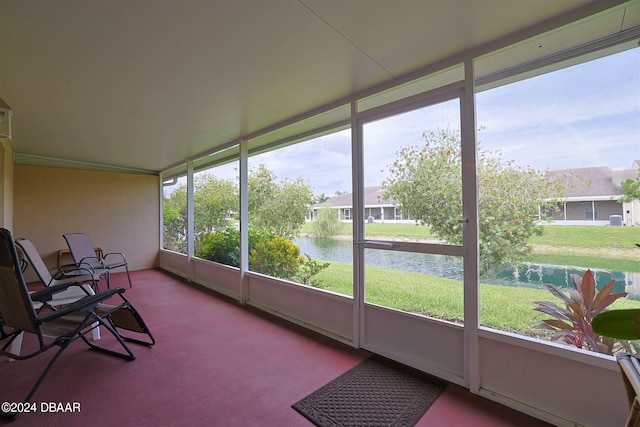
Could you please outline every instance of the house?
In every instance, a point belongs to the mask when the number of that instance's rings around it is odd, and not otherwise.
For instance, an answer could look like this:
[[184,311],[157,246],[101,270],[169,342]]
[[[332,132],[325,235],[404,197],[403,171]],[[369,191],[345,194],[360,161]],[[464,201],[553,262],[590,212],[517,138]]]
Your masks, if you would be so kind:
[[[561,208],[547,213],[552,219],[551,224],[578,225],[615,225],[636,226],[640,224],[640,201],[619,202],[624,193],[620,185],[628,179],[635,180],[638,176],[640,160],[634,160],[630,169],[614,171],[607,167],[593,167],[550,171],[547,175],[554,180],[561,180],[564,189]],[[412,221],[410,216],[404,215],[399,207],[392,201],[384,199],[381,185],[364,188],[364,217],[371,220],[390,221]],[[314,218],[318,210],[327,204],[338,210],[339,220],[352,220],[352,193],[337,195],[322,204],[311,205],[310,219]]]
[[[364,187],[364,218],[370,221],[376,220],[383,221],[411,221],[410,217],[403,214],[393,201],[383,199],[382,186]],[[317,214],[317,211],[328,205],[337,210],[338,219],[345,221],[349,221],[353,219],[353,193],[345,193],[333,197],[323,203],[314,204],[310,208],[309,220],[313,220]]]
[[[480,94],[578,65],[637,52],[640,35],[640,2],[636,0],[531,0],[373,1],[369,2],[305,0],[261,1],[132,1],[0,0],[0,147],[0,225],[33,242],[50,268],[56,267],[58,251],[64,248],[63,232],[85,231],[102,249],[127,253],[130,270],[174,275],[225,298],[322,334],[329,341],[379,354],[444,379],[475,394],[556,425],[623,425],[627,410],[616,359],[482,325],[483,303],[479,291],[477,230],[461,245],[366,241],[362,212],[375,218],[378,207],[365,202],[363,160],[365,126],[421,108],[451,104],[460,126],[466,165],[472,167],[477,128],[475,99]],[[337,294],[252,272],[248,265],[248,165],[252,156],[273,152],[275,160],[303,170],[305,166],[280,156],[280,149],[349,129],[349,141],[339,147],[352,179],[354,240],[353,296]],[[366,253],[400,251],[458,257],[464,262],[463,325],[378,305],[366,299]],[[240,191],[240,269],[200,259],[193,252],[193,180],[202,170],[231,162],[237,165]],[[149,382],[137,380],[107,395],[112,413],[128,410],[126,423],[144,423],[150,413],[158,420],[180,424],[175,414],[212,411],[202,400],[207,395],[185,383],[168,383],[160,376]],[[183,253],[165,249],[162,186],[177,177],[187,181],[188,245]],[[274,390],[248,390],[244,377],[246,364],[261,365],[261,351],[248,351],[239,358],[230,356],[224,367],[235,398],[256,397],[247,406],[277,394]],[[184,352],[177,346],[157,346],[153,351],[173,350],[179,369],[208,371],[207,360],[224,356],[225,339],[210,353]],[[470,220],[464,227],[476,226],[477,188],[473,173],[463,173],[463,205]],[[203,321],[181,328],[191,343],[208,339],[207,330],[227,328],[204,315]],[[246,328],[224,335],[228,341],[265,339],[261,330]],[[179,319],[171,309],[171,298],[162,298],[163,314],[153,311],[157,323]],[[84,385],[91,394],[110,378],[96,375]],[[149,406],[145,395],[165,393],[164,405]],[[309,150],[319,158],[325,155],[323,141]],[[167,281],[156,281],[143,289],[164,288]],[[37,396],[42,401],[56,401],[57,394]],[[386,218],[392,206],[383,206],[379,213]],[[601,87],[584,86],[581,90],[597,92]],[[269,426],[269,412],[258,422]],[[635,73],[638,67],[628,66],[622,71]],[[90,363],[82,363],[84,369],[98,369]],[[123,404],[135,401],[136,411]],[[517,120],[529,120],[525,111]],[[303,383],[308,376],[291,379]],[[307,363],[302,355],[295,363]]]
[[614,171],[607,167],[592,167],[552,171],[548,173],[550,178],[560,180],[564,188],[561,207],[549,213],[554,224],[605,225],[615,225],[636,226],[640,224],[640,201],[634,201],[621,203],[620,200],[624,193],[620,185],[628,179],[634,180],[638,178],[638,173],[640,166],[640,160],[634,160],[629,170],[620,170]]

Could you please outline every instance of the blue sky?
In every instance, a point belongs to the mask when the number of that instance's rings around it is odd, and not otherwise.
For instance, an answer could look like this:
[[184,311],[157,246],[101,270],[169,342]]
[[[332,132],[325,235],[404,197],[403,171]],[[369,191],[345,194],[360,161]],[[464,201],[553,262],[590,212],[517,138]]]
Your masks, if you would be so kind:
[[[480,93],[476,97],[478,125],[482,128],[477,136],[483,148],[490,151],[501,150],[505,159],[511,159],[523,166],[528,165],[541,171],[547,170],[593,166],[607,166],[613,169],[628,169],[634,159],[640,159],[640,47],[625,52]],[[331,195],[338,191],[351,191],[351,152],[350,131],[345,131],[323,137],[311,143],[304,143],[250,158],[249,167],[263,163],[280,178],[306,177],[313,187],[315,194],[325,193]],[[380,185],[385,176],[386,167],[392,162],[400,146],[422,144],[422,131],[446,127],[459,128],[457,103],[450,102],[365,125],[365,186]],[[231,167],[216,169],[216,176],[225,177],[233,175]]]
[[521,164],[528,164],[539,170],[596,166],[608,166],[614,169],[629,169],[632,159],[640,159],[640,48],[632,50],[573,67],[478,94],[477,98],[478,124],[486,129],[479,133],[479,138],[487,149],[502,148],[506,156]]

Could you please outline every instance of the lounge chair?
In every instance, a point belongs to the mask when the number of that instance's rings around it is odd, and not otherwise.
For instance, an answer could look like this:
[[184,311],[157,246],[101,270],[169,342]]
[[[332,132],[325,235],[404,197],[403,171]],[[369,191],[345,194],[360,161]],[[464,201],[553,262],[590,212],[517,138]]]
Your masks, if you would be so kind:
[[[50,273],[32,242],[24,238],[19,238],[15,241],[19,256],[22,255],[21,262],[21,270],[23,274],[30,264],[45,287],[61,285],[73,285],[62,291],[51,295],[47,295],[45,301],[32,300],[37,313],[45,307],[53,310],[57,307],[73,303],[89,295],[94,295],[97,290],[97,283],[100,278],[89,270],[81,268],[70,272],[70,276],[58,276],[55,279]],[[10,351],[15,354],[19,354],[21,348],[22,336],[15,338]],[[100,339],[100,330],[96,327],[93,331],[93,339],[96,340]]]
[[[59,348],[23,401],[23,403],[29,402],[48,373],[67,347],[73,342],[80,339],[93,349],[130,360],[135,360],[135,356],[125,342],[125,338],[116,329],[134,327],[146,331],[150,339],[149,344],[155,343],[141,317],[124,295],[125,290],[121,288],[110,289],[96,294],[87,296],[73,303],[54,311],[44,310],[37,314],[31,299],[47,302],[53,294],[68,288],[67,284],[50,286],[30,294],[27,288],[20,266],[20,261],[13,238],[8,230],[0,227],[0,355],[19,360],[29,359],[44,353],[55,346]],[[36,349],[24,355],[14,354],[7,350],[15,338],[24,332],[34,334],[38,344]],[[121,348],[117,350],[98,345],[89,341],[86,335],[98,324],[114,336]],[[18,413],[5,411],[3,406],[2,416],[14,420]],[[108,305],[103,302],[113,298],[118,301],[118,305]],[[136,325],[128,324],[130,320],[141,321]],[[120,319],[127,323],[123,326],[119,325]],[[11,365],[5,364],[4,369]]]
[[[54,294],[52,301],[62,301],[69,298],[69,302],[73,302],[85,296],[94,294],[98,290],[97,283],[100,277],[87,268],[79,268],[66,274],[58,273],[55,278],[50,273],[32,242],[24,238],[18,238],[15,242],[17,247],[22,253],[27,262],[34,270],[42,283],[46,287],[64,284],[68,285],[72,284],[81,285],[69,287],[66,291]],[[64,302],[58,302],[57,305],[67,304]],[[24,267],[21,267],[22,271],[25,271]]]

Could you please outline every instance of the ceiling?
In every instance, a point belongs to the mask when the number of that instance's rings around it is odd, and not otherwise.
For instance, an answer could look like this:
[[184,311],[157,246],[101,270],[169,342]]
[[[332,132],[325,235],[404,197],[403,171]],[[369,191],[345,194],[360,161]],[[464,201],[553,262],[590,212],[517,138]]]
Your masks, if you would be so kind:
[[[617,1],[555,0],[436,0],[414,1],[394,0],[366,1],[310,0],[216,1],[143,0],[84,1],[56,0],[0,0],[0,96],[13,110],[11,145],[23,163],[50,162],[54,159],[64,159],[68,165],[97,168],[103,166],[134,172],[157,172],[202,153],[322,107],[402,77],[425,66],[468,51],[499,45],[502,39],[537,28],[564,23],[621,3]],[[625,8],[618,7],[612,26],[618,32],[625,24]],[[582,37],[563,38],[563,43],[573,46],[583,43]],[[499,60],[508,63],[508,54]],[[630,4],[637,12],[637,1]]]

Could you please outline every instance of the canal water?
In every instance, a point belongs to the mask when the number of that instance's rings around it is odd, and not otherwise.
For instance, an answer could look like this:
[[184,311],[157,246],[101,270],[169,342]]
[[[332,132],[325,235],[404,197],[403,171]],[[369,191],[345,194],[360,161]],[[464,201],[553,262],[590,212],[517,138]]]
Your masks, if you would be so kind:
[[[434,275],[461,281],[463,277],[462,258],[455,257],[395,251],[375,250],[367,250],[365,254],[366,265]],[[546,284],[552,284],[561,288],[574,288],[571,279],[572,274],[583,275],[586,269],[577,267],[557,265],[525,263],[519,266],[510,266],[496,273],[494,277],[480,279],[484,283],[541,288]],[[302,254],[308,254],[313,260],[318,260],[349,263],[353,263],[353,246],[351,241],[332,239],[296,238],[295,242],[300,248]],[[611,281],[615,280],[614,292],[629,292],[629,298],[640,299],[640,273],[621,272],[596,269],[591,269],[596,279],[598,290]]]

